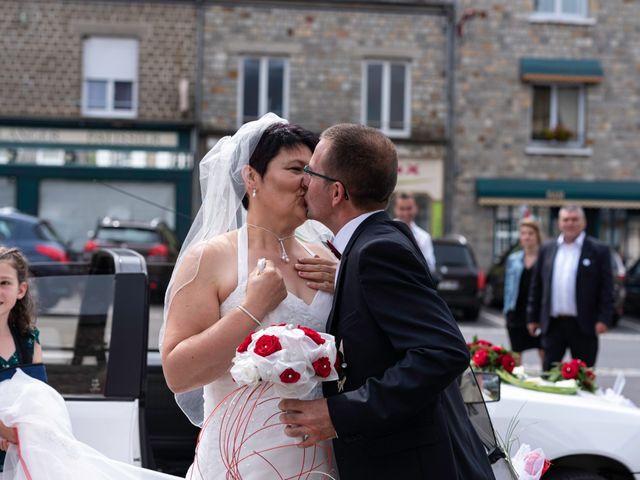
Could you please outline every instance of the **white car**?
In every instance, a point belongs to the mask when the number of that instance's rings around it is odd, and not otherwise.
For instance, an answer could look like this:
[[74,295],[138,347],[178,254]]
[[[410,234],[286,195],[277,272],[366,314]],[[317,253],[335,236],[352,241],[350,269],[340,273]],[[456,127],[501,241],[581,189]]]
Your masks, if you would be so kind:
[[499,401],[486,403],[495,430],[502,442],[514,442],[510,454],[514,455],[519,443],[528,444],[532,448],[541,448],[552,465],[542,480],[640,480],[640,409],[630,406],[619,405],[592,394],[567,395],[534,391],[501,382]]

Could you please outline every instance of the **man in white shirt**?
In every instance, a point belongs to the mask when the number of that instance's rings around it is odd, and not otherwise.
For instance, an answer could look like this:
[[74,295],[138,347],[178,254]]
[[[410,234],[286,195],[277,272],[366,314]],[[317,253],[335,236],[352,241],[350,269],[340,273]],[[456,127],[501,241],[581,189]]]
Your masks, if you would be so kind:
[[542,330],[542,345],[544,349],[544,370],[550,369],[554,363],[562,361],[566,348],[570,349],[572,357],[582,359],[589,367],[595,364],[598,348],[598,336],[607,331],[613,312],[613,282],[609,247],[586,235],[586,217],[581,207],[571,205],[560,209],[558,223],[561,234],[558,238],[547,242],[541,247],[533,274],[528,305],[528,328],[532,336],[539,326]]
[[422,253],[426,260],[430,270],[433,274],[435,271],[436,263],[433,245],[431,237],[428,232],[416,225],[415,220],[418,210],[416,201],[414,195],[402,192],[396,196],[394,206],[394,214],[397,220],[401,221],[408,225],[411,230]]

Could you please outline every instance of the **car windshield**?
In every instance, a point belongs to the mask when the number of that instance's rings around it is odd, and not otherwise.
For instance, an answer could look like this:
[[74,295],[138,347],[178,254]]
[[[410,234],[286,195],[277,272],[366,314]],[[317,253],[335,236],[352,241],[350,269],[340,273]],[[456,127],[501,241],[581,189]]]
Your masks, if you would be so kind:
[[161,241],[159,234],[155,231],[141,228],[116,228],[104,227],[98,230],[96,238],[100,240],[104,240],[113,242],[134,243],[160,243]]
[[59,243],[64,244],[64,240],[57,234],[49,224],[45,222],[41,222],[35,227],[36,235],[41,239]]
[[463,245],[441,244],[434,244],[434,252],[437,264],[443,266],[474,266],[473,258],[467,248]]

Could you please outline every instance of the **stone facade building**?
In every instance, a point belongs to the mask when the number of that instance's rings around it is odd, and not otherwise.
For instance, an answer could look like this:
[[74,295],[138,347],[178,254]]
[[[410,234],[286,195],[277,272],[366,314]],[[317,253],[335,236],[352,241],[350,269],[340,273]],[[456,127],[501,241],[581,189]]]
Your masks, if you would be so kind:
[[202,135],[210,145],[223,133],[231,132],[244,122],[271,110],[317,133],[336,122],[365,123],[380,128],[392,138],[398,147],[400,156],[399,189],[415,192],[422,207],[420,222],[437,234],[442,233],[445,165],[448,152],[449,90],[450,34],[452,19],[452,2],[308,1],[237,1],[233,2],[210,2],[206,4],[204,35],[202,112]]
[[[193,167],[196,69],[196,9],[193,1],[154,2],[30,0],[8,0],[0,2],[0,204],[49,219],[64,237],[73,241],[73,249],[81,249],[89,229],[103,216],[149,220],[162,217],[183,236],[190,222],[191,202],[191,172]],[[153,200],[164,208],[136,200],[133,194]]]
[[487,266],[517,238],[517,223],[524,214],[533,213],[539,217],[548,236],[556,235],[555,223],[558,207],[565,203],[581,204],[586,210],[589,233],[620,249],[629,259],[640,256],[640,86],[638,82],[640,71],[640,3],[627,0],[512,0],[464,0],[459,3],[456,75],[456,162],[454,202],[454,224],[457,230],[469,238],[482,265]]

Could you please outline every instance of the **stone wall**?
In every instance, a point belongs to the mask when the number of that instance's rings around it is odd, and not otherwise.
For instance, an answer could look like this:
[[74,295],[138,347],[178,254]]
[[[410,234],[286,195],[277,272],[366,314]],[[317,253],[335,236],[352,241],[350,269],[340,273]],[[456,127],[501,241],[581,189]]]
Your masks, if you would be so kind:
[[[532,23],[529,18],[533,10],[533,0],[461,0],[460,13],[472,8],[487,15],[475,15],[464,22],[462,37],[458,38],[457,65],[456,146],[458,169],[455,185],[454,224],[457,230],[469,238],[483,267],[491,263],[492,209],[478,206],[475,191],[475,180],[480,177],[579,180],[638,180],[640,176],[640,84],[638,80],[640,73],[640,2],[627,0],[590,0],[590,16],[595,19],[594,25],[576,25],[552,23]],[[590,156],[543,156],[524,153],[530,138],[532,87],[519,79],[519,59],[523,57],[568,58],[592,58],[600,60],[604,71],[603,82],[598,85],[587,86],[586,146],[593,150]]]
[[187,115],[193,116],[193,95],[195,82],[196,38],[195,8],[191,2],[142,2],[55,0],[1,0],[0,8],[0,116],[31,117],[81,117],[82,73],[82,39],[90,35],[134,37],[139,39],[139,99],[138,118],[152,120],[175,120],[183,117],[178,108],[178,85],[181,78],[186,78],[190,85],[190,110]]
[[446,52],[445,19],[440,16],[420,14],[400,14],[363,10],[356,12],[342,8],[287,7],[284,1],[282,7],[209,5],[206,11],[203,116],[205,124],[210,129],[234,130],[237,125],[239,60],[245,54],[282,54],[290,61],[290,120],[313,130],[320,131],[332,124],[342,122],[360,122],[362,71],[363,60],[371,58],[386,59],[409,59],[411,63],[412,112],[411,117],[411,139],[421,141],[442,140],[444,133],[446,114],[445,81]]

